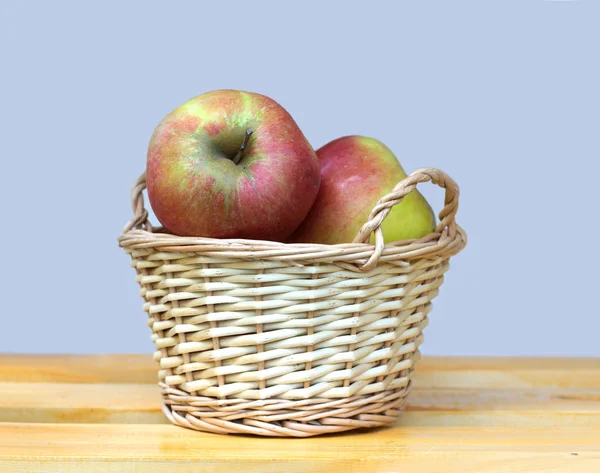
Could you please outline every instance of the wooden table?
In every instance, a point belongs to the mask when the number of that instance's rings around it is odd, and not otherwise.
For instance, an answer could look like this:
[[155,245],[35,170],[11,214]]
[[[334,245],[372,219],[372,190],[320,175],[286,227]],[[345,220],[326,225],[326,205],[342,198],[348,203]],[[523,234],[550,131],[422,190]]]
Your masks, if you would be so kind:
[[168,424],[161,412],[154,363],[149,355],[124,356],[34,356],[2,355],[0,359],[0,472],[14,473],[75,472],[254,472],[258,473],[295,472],[393,473],[414,472],[600,472],[600,359],[500,358],[425,358],[418,363],[414,387],[410,394],[406,412],[395,425],[377,430],[303,439],[226,436],[191,431]]

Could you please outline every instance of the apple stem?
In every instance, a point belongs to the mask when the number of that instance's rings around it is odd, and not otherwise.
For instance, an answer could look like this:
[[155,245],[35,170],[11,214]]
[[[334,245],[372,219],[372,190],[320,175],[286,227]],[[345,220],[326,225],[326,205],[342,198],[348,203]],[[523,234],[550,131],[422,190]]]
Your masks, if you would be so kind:
[[249,129],[247,129],[245,133],[245,136],[242,144],[238,152],[234,158],[232,160],[236,166],[240,162],[243,155],[244,150],[245,150],[251,135],[253,134],[253,130]]

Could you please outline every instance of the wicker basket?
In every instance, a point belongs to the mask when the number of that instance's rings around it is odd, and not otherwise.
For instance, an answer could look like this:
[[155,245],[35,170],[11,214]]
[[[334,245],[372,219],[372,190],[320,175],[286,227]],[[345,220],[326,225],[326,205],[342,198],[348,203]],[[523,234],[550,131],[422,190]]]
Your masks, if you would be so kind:
[[[145,174],[139,178],[132,191],[134,216],[118,239],[121,247],[131,256],[155,343],[164,413],[173,424],[193,429],[225,434],[232,433],[303,437],[388,424],[400,414],[409,386],[432,299],[437,295],[451,258],[466,245],[466,233],[455,223],[459,190],[454,181],[438,169],[419,169],[397,185],[393,192],[381,199],[351,245],[287,244],[265,241],[177,237],[151,225],[144,204]],[[421,239],[385,245],[380,225],[392,207],[420,183],[430,181],[446,189],[445,202],[436,231]]]

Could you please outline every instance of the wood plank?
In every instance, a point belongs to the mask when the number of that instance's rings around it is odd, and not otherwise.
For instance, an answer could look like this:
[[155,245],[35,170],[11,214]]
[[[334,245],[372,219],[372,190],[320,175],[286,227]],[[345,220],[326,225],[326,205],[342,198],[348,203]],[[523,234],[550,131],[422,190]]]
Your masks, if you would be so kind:
[[432,388],[463,388],[467,389],[481,387],[506,389],[541,388],[558,388],[595,389],[600,387],[600,358],[547,358],[525,357],[490,357],[486,358],[466,357],[424,357],[416,366],[415,385]]
[[381,430],[376,433],[359,432],[304,439],[265,439],[248,436],[226,436],[194,432],[168,425],[16,424],[0,424],[0,471],[21,472],[117,472],[124,473],[145,471],[186,473],[191,472],[234,471],[264,473],[291,471],[296,473],[320,471],[334,472],[389,473],[402,471],[419,472],[457,472],[465,473],[496,472],[560,472],[597,473],[600,469],[600,427],[584,427],[560,429],[441,427],[408,427],[398,426]]
[[146,383],[155,384],[157,380],[157,363],[153,361],[152,355],[38,355],[16,354],[1,354],[0,359],[0,382],[39,382],[70,383]]
[[[565,388],[596,388],[600,386],[600,358],[546,358],[524,357],[481,357],[483,358],[424,356],[417,364],[415,383],[419,387],[462,388],[470,388],[485,385],[489,387],[510,388],[560,387]],[[142,383],[155,384],[157,380],[157,365],[150,354],[134,355],[15,355],[5,354],[0,356],[0,382],[111,383]]]
[[168,423],[161,410],[159,388],[154,384],[117,384],[35,383],[0,383],[0,422],[78,423]]
[[[499,389],[475,388],[466,390],[453,388],[414,388],[408,396],[406,410],[398,421],[403,425],[508,426],[519,425],[533,427],[572,425],[600,426],[600,388],[595,390],[551,389]],[[158,386],[146,384],[0,383],[0,422],[136,423],[162,423],[166,422],[161,410]]]

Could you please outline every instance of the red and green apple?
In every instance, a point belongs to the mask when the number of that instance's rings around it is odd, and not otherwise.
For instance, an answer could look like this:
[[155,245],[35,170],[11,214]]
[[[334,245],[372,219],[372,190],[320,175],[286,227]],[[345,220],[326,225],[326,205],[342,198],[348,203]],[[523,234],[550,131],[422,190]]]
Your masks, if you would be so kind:
[[177,107],[160,122],[152,134],[148,149],[146,173],[148,196],[156,217],[167,230],[178,235],[223,238],[238,238],[283,241],[296,229],[308,213],[316,198],[320,185],[320,167],[316,153],[288,112],[271,98],[256,93],[234,90],[217,90],[200,95]]
[[[316,200],[307,217],[290,238],[290,242],[333,244],[352,242],[380,198],[389,193],[407,175],[396,157],[388,147],[374,138],[353,135],[339,138],[321,147],[317,152],[321,167],[321,184]],[[392,209],[382,224],[385,243],[422,237],[435,230],[435,216],[428,202],[417,190],[414,190]]]

